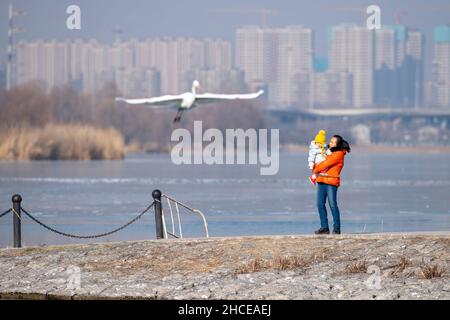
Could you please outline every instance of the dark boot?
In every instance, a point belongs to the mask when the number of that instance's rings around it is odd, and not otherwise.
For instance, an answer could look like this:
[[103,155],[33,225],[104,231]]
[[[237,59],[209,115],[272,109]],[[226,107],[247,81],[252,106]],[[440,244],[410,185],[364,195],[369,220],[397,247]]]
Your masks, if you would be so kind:
[[339,230],[333,230],[332,234],[340,235],[341,233],[341,231]]
[[315,235],[326,234],[330,234],[330,230],[327,228],[321,228],[313,233],[317,234]]

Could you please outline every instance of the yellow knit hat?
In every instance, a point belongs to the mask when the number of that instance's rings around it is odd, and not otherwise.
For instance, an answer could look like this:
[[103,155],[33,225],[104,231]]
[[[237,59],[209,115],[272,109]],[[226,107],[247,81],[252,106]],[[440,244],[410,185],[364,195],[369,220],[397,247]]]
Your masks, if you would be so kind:
[[316,143],[320,143],[325,144],[326,142],[326,131],[324,130],[320,130],[318,134],[316,135],[315,140]]

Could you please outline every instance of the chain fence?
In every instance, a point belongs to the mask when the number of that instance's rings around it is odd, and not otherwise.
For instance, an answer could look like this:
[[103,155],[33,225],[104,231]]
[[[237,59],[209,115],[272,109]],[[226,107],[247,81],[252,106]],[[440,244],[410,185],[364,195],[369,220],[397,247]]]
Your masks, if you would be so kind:
[[12,211],[11,207],[10,209],[9,209],[4,212],[0,214],[0,218],[1,218],[6,215]]
[[[19,203],[19,209],[17,212],[13,207],[0,214],[0,218],[10,213],[15,214],[14,224],[16,228],[16,220],[19,221],[18,226],[19,231],[16,235],[16,229],[14,235],[15,246],[20,247],[20,221],[23,220],[23,216],[26,216],[39,225],[51,232],[66,237],[80,239],[94,239],[108,236],[116,233],[126,228],[138,220],[152,208],[155,208],[155,214],[161,216],[161,225],[160,230],[157,224],[157,234],[161,229],[163,234],[160,238],[168,239],[170,236],[174,238],[183,238],[182,224],[180,214],[180,208],[184,208],[189,212],[199,215],[202,219],[206,237],[209,237],[208,226],[205,215],[199,210],[191,207],[165,194],[161,194],[158,190],[154,190],[159,192],[160,196],[153,196],[154,201],[135,217],[123,225],[111,231],[92,235],[86,235],[74,234],[58,230],[40,220],[21,206],[21,197]],[[170,216],[170,222],[172,226],[171,230],[169,231],[166,224],[166,213],[162,207],[161,197],[167,200]],[[176,212],[177,222],[174,218],[174,214]],[[178,230],[174,227],[178,223]],[[161,206],[155,206],[158,202]],[[175,209],[174,213],[172,205]]]
[[[32,220],[46,229],[59,235],[72,238],[83,239],[93,239],[108,236],[120,231],[124,229],[132,224],[138,220],[147,212],[154,206],[154,202],[147,207],[137,216],[122,226],[113,230],[108,232],[95,235],[77,235],[64,232],[55,229],[49,226],[36,218],[26,210],[23,208],[21,208],[22,212],[26,215]],[[11,211],[12,209],[8,210]]]

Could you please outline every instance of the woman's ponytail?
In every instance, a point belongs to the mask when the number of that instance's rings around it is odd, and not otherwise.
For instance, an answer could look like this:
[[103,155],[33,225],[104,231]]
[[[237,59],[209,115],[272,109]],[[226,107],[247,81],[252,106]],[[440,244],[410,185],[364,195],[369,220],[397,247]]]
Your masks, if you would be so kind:
[[347,151],[349,153],[351,152],[351,148],[349,144],[346,140],[342,140],[342,149]]

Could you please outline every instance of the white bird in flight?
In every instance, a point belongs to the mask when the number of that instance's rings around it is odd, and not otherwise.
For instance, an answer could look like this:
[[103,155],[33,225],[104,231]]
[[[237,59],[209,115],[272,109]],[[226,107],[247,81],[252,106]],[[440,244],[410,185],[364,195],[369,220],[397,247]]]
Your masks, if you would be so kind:
[[204,93],[200,94],[196,92],[200,86],[198,81],[194,80],[192,86],[192,92],[188,92],[178,95],[166,95],[157,97],[138,99],[134,99],[116,98],[117,101],[135,105],[143,104],[155,109],[162,108],[172,108],[178,110],[173,122],[180,122],[183,111],[191,109],[197,106],[197,104],[208,103],[230,100],[242,100],[255,99],[262,95],[265,91],[261,90],[255,93],[245,94],[222,94]]

